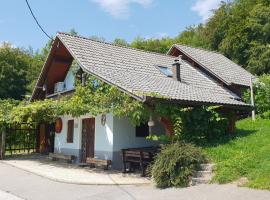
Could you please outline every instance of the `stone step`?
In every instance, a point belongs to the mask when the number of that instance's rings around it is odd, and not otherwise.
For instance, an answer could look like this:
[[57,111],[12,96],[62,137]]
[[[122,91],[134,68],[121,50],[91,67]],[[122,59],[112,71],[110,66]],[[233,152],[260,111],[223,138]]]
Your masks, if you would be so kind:
[[200,167],[200,171],[196,171],[194,175],[191,179],[190,184],[192,186],[194,185],[205,184],[209,183],[213,175],[213,173],[212,172],[215,165],[210,163],[211,164],[201,164]]
[[215,165],[213,164],[200,164],[201,171],[213,171],[213,169]]
[[194,177],[200,177],[211,176],[212,175],[212,171],[196,171],[194,175]]
[[211,179],[205,178],[201,178],[203,177],[197,178],[193,177],[191,180],[190,185],[195,186],[193,185],[205,184],[209,183]]

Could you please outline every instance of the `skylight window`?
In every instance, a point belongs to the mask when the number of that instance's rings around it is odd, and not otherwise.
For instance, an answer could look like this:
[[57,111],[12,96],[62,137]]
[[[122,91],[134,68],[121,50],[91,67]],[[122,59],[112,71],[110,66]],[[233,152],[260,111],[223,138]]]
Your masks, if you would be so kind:
[[170,68],[163,66],[157,66],[162,73],[168,77],[173,77],[173,73]]

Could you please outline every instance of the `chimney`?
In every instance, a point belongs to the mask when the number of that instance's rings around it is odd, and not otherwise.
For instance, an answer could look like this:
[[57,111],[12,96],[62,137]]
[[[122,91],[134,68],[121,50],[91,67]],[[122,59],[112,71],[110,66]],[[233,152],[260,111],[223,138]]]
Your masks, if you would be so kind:
[[172,64],[173,79],[181,82],[181,71],[180,73],[181,64],[179,59],[181,59],[181,55],[180,58],[175,59],[174,61],[175,61],[173,65]]

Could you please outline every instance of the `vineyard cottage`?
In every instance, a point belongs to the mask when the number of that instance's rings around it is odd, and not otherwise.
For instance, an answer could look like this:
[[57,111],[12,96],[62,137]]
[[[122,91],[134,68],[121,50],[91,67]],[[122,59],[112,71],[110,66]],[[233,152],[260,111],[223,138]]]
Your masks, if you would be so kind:
[[[83,84],[84,74],[92,75],[108,84],[116,87],[136,100],[147,103],[156,98],[161,98],[165,101],[191,106],[204,105],[222,105],[226,108],[238,112],[251,106],[241,100],[242,91],[249,86],[252,75],[244,69],[222,55],[218,53],[182,45],[173,45],[166,55],[144,51],[127,47],[123,47],[78,36],[74,36],[64,33],[58,33],[53,42],[51,50],[41,72],[30,101],[41,100],[51,98],[56,99],[66,95],[72,95],[75,89],[75,80],[80,79]],[[77,162],[86,162],[86,158],[93,157],[112,161],[112,167],[117,169],[121,168],[121,148],[144,147],[155,145],[155,142],[146,139],[149,133],[149,128],[147,124],[141,124],[141,126],[133,126],[127,118],[116,117],[111,113],[106,113],[94,116],[90,113],[79,117],[74,117],[67,115],[61,116],[58,124],[54,127],[45,124],[40,126],[40,151],[46,151],[68,155],[74,155]],[[165,122],[154,119],[153,132],[164,133],[170,131]],[[82,73],[79,77],[75,76],[70,66],[75,62],[78,64]],[[155,97],[147,94],[157,93]],[[230,125],[234,128],[234,119]]]

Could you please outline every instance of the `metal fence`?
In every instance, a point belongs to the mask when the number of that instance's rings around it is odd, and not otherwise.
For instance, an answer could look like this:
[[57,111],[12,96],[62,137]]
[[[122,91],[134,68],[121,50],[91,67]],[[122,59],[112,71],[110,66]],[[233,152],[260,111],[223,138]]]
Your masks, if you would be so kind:
[[20,124],[17,124],[8,126],[6,130],[5,150],[6,154],[15,154],[28,153],[35,152],[36,150],[38,132],[38,128],[36,124],[33,124],[24,123]]

